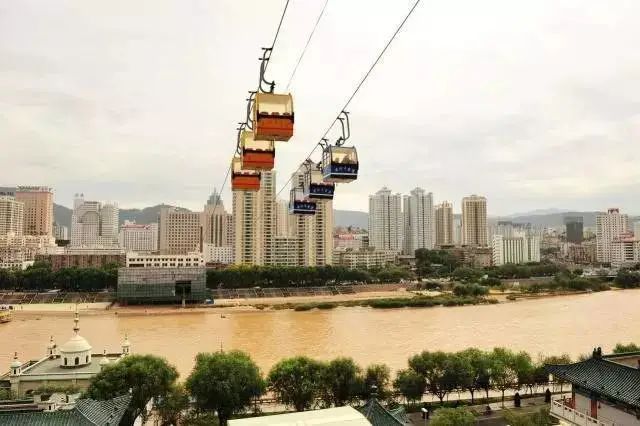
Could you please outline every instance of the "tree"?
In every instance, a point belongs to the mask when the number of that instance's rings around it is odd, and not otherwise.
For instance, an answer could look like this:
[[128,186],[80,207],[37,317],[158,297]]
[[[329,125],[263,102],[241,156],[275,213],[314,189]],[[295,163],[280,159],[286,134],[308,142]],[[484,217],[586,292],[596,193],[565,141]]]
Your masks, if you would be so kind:
[[426,382],[423,376],[411,369],[405,369],[398,372],[396,378],[393,383],[394,388],[402,395],[405,397],[408,402],[419,401],[425,392],[426,388]]
[[186,382],[186,388],[195,400],[195,404],[199,411],[216,411],[220,425],[224,426],[232,415],[241,412],[251,405],[252,400],[262,394],[265,389],[265,384],[258,367],[248,355],[240,351],[229,351],[231,352],[199,353],[196,357],[196,363]]
[[350,358],[336,358],[328,363],[323,370],[323,384],[326,397],[325,402],[329,404],[332,403],[336,406],[343,406],[350,402],[357,396],[359,383],[358,378],[361,371],[355,362]]
[[185,412],[189,406],[189,397],[186,390],[182,384],[175,384],[165,396],[158,398],[155,404],[155,407],[160,418],[162,426],[168,426],[180,424],[181,420],[184,416]]
[[116,363],[107,366],[93,378],[86,392],[86,396],[93,399],[104,400],[111,399],[126,394],[131,390],[132,400],[122,420],[122,424],[130,426],[139,415],[145,421],[148,415],[146,407],[151,399],[164,397],[170,393],[178,377],[178,373],[175,367],[167,363],[165,359],[152,355],[131,355],[125,357]]
[[469,348],[456,354],[459,358],[463,360],[463,369],[460,374],[461,380],[460,384],[463,389],[467,389],[471,395],[471,402],[474,403],[474,396],[475,390],[484,389],[488,399],[488,394],[490,387],[490,377],[488,357],[486,353],[476,348]]
[[636,352],[640,351],[640,346],[636,345],[635,343],[631,343],[627,344],[617,343],[613,350],[613,354],[618,354],[630,352]]
[[517,386],[528,386],[530,390],[530,393],[533,393],[533,387],[535,384],[535,368],[532,362],[531,358],[529,354],[523,351],[513,355],[512,363],[513,361],[513,367],[516,373],[517,379]]
[[476,420],[474,415],[466,408],[462,407],[460,408],[441,408],[436,411],[434,416],[430,423],[430,426],[470,426],[475,425]]
[[386,399],[389,395],[390,373],[390,368],[384,364],[372,364],[367,367],[362,382],[363,380],[362,398],[367,399],[371,397],[373,388],[375,385],[377,396],[382,399]]
[[[551,356],[541,357],[541,358],[536,367],[534,374],[536,379],[536,383],[548,383],[549,374],[546,370],[545,365],[554,365],[571,364],[571,357],[567,354],[563,354],[559,356]],[[559,376],[553,378],[556,383],[560,384],[560,392],[562,392],[563,385],[567,382]]]
[[324,367],[321,363],[307,357],[300,356],[295,358],[284,359],[274,365],[270,372],[267,379],[269,388],[275,395],[278,402],[287,406],[292,406],[298,411],[303,411],[311,408],[316,399],[320,396],[321,388],[321,382]]
[[617,285],[623,288],[635,288],[640,286],[640,274],[632,272],[627,269],[620,269],[618,272],[616,277],[614,281]]
[[512,389],[517,385],[518,377],[514,362],[515,355],[510,350],[503,348],[494,348],[490,355],[490,376],[493,387],[501,391],[502,397],[502,405],[504,408],[504,394],[507,389]]
[[461,362],[450,354],[441,351],[433,352],[423,351],[422,353],[414,356],[409,359],[409,367],[423,376],[427,383],[428,390],[439,398],[442,404],[445,396],[458,386],[458,364]]

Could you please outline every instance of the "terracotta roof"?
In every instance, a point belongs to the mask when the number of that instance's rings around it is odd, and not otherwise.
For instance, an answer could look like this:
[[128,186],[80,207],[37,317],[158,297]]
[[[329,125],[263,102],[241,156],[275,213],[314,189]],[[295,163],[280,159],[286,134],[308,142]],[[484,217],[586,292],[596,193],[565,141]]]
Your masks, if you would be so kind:
[[104,401],[99,401],[88,399],[78,400],[74,408],[66,410],[60,410],[52,412],[38,412],[12,413],[0,414],[0,424],[8,424],[16,426],[113,426],[119,424],[131,400],[131,395],[125,395]]
[[562,365],[546,365],[546,371],[571,383],[618,401],[623,402],[640,409],[640,369],[621,364],[601,357],[595,357],[578,363]]

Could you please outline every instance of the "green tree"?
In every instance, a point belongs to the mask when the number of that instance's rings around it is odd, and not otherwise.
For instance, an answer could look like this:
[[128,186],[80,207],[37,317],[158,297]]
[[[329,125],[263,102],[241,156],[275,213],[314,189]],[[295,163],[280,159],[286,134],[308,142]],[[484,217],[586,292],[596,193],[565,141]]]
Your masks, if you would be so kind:
[[613,350],[613,354],[618,354],[630,352],[636,352],[640,351],[640,346],[636,345],[635,343],[631,343],[627,344],[617,343]]
[[426,388],[426,382],[423,376],[411,369],[406,369],[398,371],[396,378],[393,383],[394,388],[409,402],[419,401],[425,392]]
[[190,394],[195,399],[195,404],[199,411],[216,411],[220,425],[224,426],[232,415],[244,411],[251,403],[253,399],[262,395],[265,389],[265,384],[258,367],[248,355],[240,351],[229,351],[231,352],[199,353],[196,357],[196,362],[193,370],[187,379],[186,387]]
[[130,355],[114,364],[107,366],[93,378],[86,392],[86,396],[93,399],[105,400],[126,394],[131,390],[132,400],[122,420],[122,425],[131,425],[139,415],[145,420],[149,417],[146,406],[151,399],[164,397],[170,393],[178,377],[178,373],[175,367],[167,363],[165,359],[151,355]]
[[[548,384],[549,380],[549,374],[546,370],[546,366],[551,364],[555,365],[566,364],[571,364],[571,357],[567,354],[563,354],[559,356],[540,356],[538,361],[534,368],[534,380],[536,384]],[[555,377],[554,382],[560,384],[560,390],[562,393],[562,388],[565,382],[561,377]]]
[[502,405],[504,408],[504,395],[506,390],[516,388],[518,381],[518,376],[515,364],[515,357],[514,353],[507,349],[503,348],[494,348],[490,355],[490,374],[492,386],[501,391],[502,399]]
[[471,402],[474,403],[474,395],[476,390],[485,389],[488,398],[488,392],[490,388],[490,382],[489,361],[486,353],[476,348],[469,348],[456,354],[463,362],[460,373],[461,383],[461,388],[468,390],[471,395]]
[[267,379],[269,388],[274,394],[279,402],[287,406],[292,406],[298,411],[303,411],[311,408],[316,399],[320,396],[321,390],[321,383],[324,368],[323,364],[307,357],[300,356],[298,357],[284,359],[274,365],[269,374]]
[[377,395],[380,399],[386,399],[390,394],[389,384],[390,386],[390,368],[384,364],[372,364],[366,368],[363,379],[362,399],[367,399],[371,397],[372,389],[375,387]]
[[359,389],[359,383],[358,378],[361,372],[359,366],[350,358],[345,358],[341,357],[333,360],[328,363],[323,370],[323,384],[326,397],[324,402],[333,404],[336,406],[343,406],[355,399]]
[[463,362],[450,354],[441,351],[433,352],[423,351],[422,353],[414,356],[409,359],[409,365],[412,369],[425,378],[428,390],[439,398],[442,403],[446,395],[458,386],[459,378],[458,376],[459,366]]
[[168,426],[180,424],[185,415],[185,413],[189,406],[189,396],[182,384],[175,384],[167,393],[166,395],[157,399],[155,405],[160,421],[161,426]]
[[461,407],[463,408],[441,408],[436,411],[433,418],[430,423],[430,426],[471,426],[476,424],[475,416],[467,408]]
[[620,269],[618,272],[616,277],[614,281],[619,287],[624,288],[635,288],[640,286],[640,274],[631,271],[627,269]]

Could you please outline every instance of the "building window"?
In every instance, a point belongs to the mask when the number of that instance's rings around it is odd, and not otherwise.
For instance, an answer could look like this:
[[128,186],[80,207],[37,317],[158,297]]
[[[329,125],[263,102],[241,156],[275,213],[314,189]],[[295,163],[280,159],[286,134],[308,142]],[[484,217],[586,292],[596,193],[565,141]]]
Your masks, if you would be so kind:
[[86,361],[84,362],[88,363],[89,361],[89,356],[86,356]]
[[75,357],[75,365],[79,365],[79,357]]
[[68,361],[66,357],[64,359],[64,364],[65,366],[68,365]]

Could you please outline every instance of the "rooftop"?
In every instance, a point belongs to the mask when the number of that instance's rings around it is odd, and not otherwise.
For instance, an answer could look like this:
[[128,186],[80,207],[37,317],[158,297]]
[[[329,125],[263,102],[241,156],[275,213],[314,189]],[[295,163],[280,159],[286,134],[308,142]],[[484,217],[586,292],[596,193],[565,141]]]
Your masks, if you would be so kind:
[[256,417],[232,420],[228,421],[230,426],[252,426],[265,425],[288,426],[325,425],[346,425],[350,426],[371,425],[362,414],[352,407],[346,406],[340,407],[277,415]]
[[578,363],[562,365],[547,365],[546,368],[548,372],[571,383],[609,398],[613,400],[625,403],[636,408],[640,408],[640,369],[626,365],[615,360],[624,356],[603,356],[594,351],[594,357]]
[[0,414],[0,424],[9,424],[15,426],[98,426],[116,425],[119,424],[131,400],[131,395],[125,395],[104,401],[100,401],[89,399],[78,400],[74,408],[66,410],[61,410],[49,412],[4,413]]
[[[60,367],[60,356],[58,355],[52,358],[46,358],[23,370],[21,375],[24,377],[39,375],[46,375],[55,374],[66,375],[64,374],[72,375],[85,373],[96,374],[100,372],[101,367],[100,362],[105,355],[101,354],[91,354],[91,363],[83,365],[68,367]],[[118,360],[121,354],[107,354],[106,357],[112,362]]]

